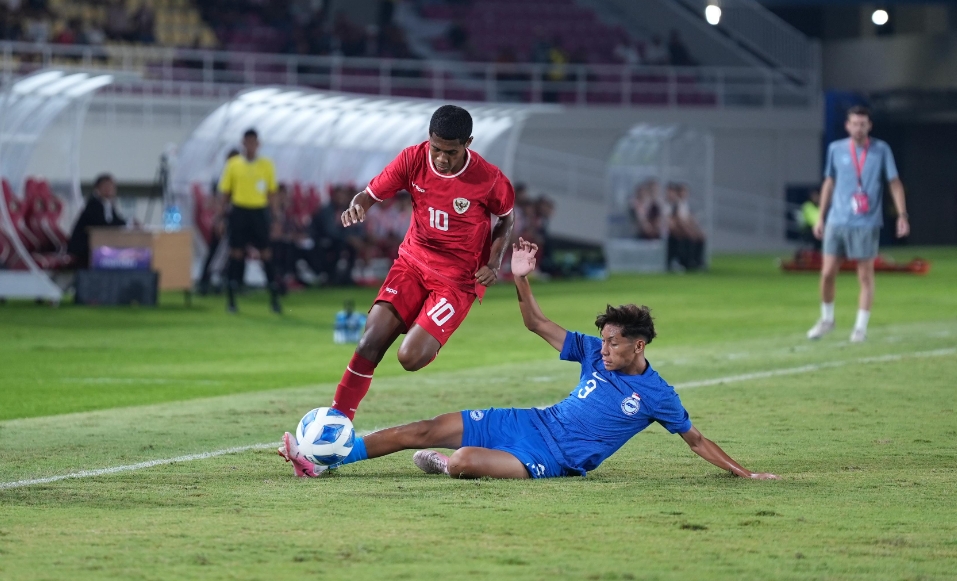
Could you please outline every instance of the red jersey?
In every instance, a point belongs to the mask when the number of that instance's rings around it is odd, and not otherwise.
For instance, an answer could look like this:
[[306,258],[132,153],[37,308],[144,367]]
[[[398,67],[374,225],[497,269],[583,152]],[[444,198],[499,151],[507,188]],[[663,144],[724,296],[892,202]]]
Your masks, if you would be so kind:
[[401,189],[411,193],[413,209],[412,223],[399,249],[400,253],[458,285],[471,288],[475,285],[474,274],[489,261],[491,241],[491,215],[503,217],[512,212],[515,198],[512,185],[502,172],[473,151],[467,149],[465,166],[455,175],[440,174],[433,166],[429,150],[430,146],[427,141],[403,150],[365,189],[368,194],[379,202],[392,197]]

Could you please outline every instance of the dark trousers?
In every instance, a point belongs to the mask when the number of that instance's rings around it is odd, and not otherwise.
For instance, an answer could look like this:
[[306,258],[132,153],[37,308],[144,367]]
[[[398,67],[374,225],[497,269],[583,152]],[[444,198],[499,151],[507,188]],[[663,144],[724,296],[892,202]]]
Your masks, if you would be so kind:
[[685,238],[680,238],[673,236],[669,236],[667,246],[667,267],[670,271],[675,261],[687,270],[696,270],[704,266],[704,242]]

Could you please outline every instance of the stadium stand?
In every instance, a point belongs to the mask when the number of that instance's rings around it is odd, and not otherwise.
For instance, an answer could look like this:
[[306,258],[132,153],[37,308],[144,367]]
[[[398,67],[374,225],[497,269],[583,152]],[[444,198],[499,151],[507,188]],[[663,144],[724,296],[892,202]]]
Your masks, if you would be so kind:
[[61,45],[156,44],[167,46],[213,47],[218,43],[211,30],[202,20],[196,7],[187,0],[113,0],[105,1],[83,0],[43,0],[30,2],[6,2],[0,5],[0,31],[4,40],[18,40],[39,43],[52,43]]

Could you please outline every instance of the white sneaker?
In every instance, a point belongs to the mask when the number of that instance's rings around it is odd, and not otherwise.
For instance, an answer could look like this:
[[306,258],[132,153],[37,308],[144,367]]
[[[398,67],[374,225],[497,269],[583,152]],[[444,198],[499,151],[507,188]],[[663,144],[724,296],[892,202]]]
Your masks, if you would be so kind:
[[424,472],[428,474],[443,474],[448,475],[448,457],[436,451],[430,450],[420,450],[413,455],[413,463]]
[[867,330],[855,327],[852,332],[849,339],[850,343],[861,343],[865,341],[867,336]]
[[831,332],[834,328],[834,320],[829,320],[821,319],[807,332],[807,338],[811,340],[816,340]]

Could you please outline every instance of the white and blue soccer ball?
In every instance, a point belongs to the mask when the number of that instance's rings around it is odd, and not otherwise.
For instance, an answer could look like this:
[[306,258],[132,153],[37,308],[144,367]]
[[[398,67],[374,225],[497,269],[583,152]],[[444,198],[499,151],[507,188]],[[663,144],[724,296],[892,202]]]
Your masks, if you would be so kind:
[[327,466],[333,465],[343,460],[352,450],[354,444],[355,434],[353,424],[347,416],[338,410],[326,407],[321,407],[309,411],[298,424],[296,432],[296,438],[298,446],[303,455],[312,463]]

